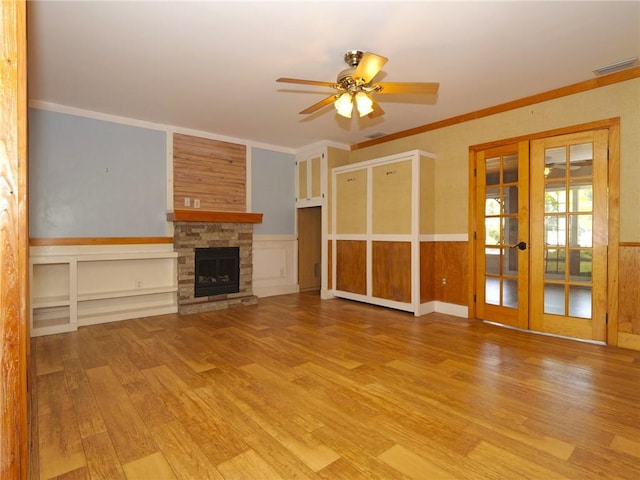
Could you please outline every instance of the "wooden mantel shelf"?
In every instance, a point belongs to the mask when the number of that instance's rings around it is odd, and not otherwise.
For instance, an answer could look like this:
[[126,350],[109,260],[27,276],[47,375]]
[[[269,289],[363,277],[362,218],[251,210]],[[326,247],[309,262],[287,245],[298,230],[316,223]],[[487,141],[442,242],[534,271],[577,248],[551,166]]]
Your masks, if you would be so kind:
[[178,210],[167,213],[167,220],[177,222],[200,222],[223,223],[262,223],[263,213],[227,212],[220,212],[197,210],[193,210]]

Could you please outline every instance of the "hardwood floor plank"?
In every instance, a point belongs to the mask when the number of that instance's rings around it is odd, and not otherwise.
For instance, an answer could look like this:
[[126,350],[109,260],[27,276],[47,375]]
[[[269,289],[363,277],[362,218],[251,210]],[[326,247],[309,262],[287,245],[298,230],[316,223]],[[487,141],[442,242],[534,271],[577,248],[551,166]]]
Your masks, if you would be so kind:
[[124,355],[114,355],[110,356],[108,363],[117,379],[121,385],[125,386],[131,383],[144,381],[144,377],[140,371],[129,358],[128,356],[123,354]]
[[594,446],[592,447],[577,447],[569,461],[571,464],[579,466],[592,474],[602,474],[604,471],[608,477],[612,478],[630,480],[637,480],[640,476],[640,465],[636,456],[612,449]]
[[292,455],[290,451],[281,443],[275,438],[260,429],[254,434],[243,438],[244,442],[263,459],[268,460],[269,465],[285,480],[291,479],[302,480],[319,480],[321,477],[296,456]]
[[218,465],[218,467],[226,479],[241,480],[285,480],[274,470],[253,450],[249,450],[228,461]]
[[58,372],[63,370],[63,361],[65,352],[70,351],[63,346],[68,343],[68,337],[63,335],[54,335],[43,338],[42,341],[36,343],[36,347],[34,352],[36,371],[36,375],[45,375],[51,373]]
[[86,467],[81,467],[75,470],[56,476],[53,480],[91,480],[88,468]]
[[400,445],[395,445],[378,456],[380,459],[392,467],[408,477],[417,480],[421,480],[427,478],[432,478],[442,480],[448,480],[446,479],[457,480],[454,476],[434,465],[419,455],[411,451]]
[[63,370],[38,377],[38,437],[39,469],[40,479],[50,479],[77,469],[87,465],[78,428],[72,401],[66,388]]
[[575,447],[574,445],[552,437],[544,435],[540,435],[526,429],[519,425],[515,425],[512,429],[483,422],[479,422],[466,427],[464,431],[480,438],[486,438],[487,430],[491,431],[500,435],[507,439],[504,444],[514,441],[519,442],[558,458],[565,461],[569,459]]
[[286,423],[286,419],[279,420],[270,413],[268,407],[265,406],[261,408],[255,405],[250,407],[245,413],[249,414],[252,418],[263,430],[280,443],[293,455],[300,460],[313,471],[317,472],[339,458],[338,454],[322,443],[318,441],[311,435],[302,429],[298,428],[292,423]]
[[97,434],[106,432],[106,427],[87,377],[79,358],[72,358],[64,361],[65,380],[69,390],[69,395],[72,401],[80,433],[81,438],[85,438]]
[[219,425],[223,420],[218,418],[217,413],[210,408],[208,404],[204,401],[169,367],[163,365],[142,371],[149,385],[172,413],[185,427],[192,437],[199,443],[205,443],[216,439],[219,435]]
[[34,478],[138,479],[271,478],[306,480],[393,480],[454,478],[458,480],[564,479],[581,480],[640,478],[640,412],[637,401],[640,382],[640,352],[514,331],[481,322],[438,314],[415,317],[411,314],[340,299],[321,300],[316,292],[261,298],[258,305],[192,315],[174,314],[82,327],[77,332],[33,339],[34,389]]
[[560,474],[556,471],[544,467],[512,453],[505,449],[500,448],[483,441],[469,454],[470,458],[486,466],[488,469],[493,470],[503,478],[545,479],[555,479],[560,480],[570,478]]
[[125,464],[137,459],[153,454],[157,449],[150,432],[133,405],[124,389],[109,366],[105,366],[85,370],[112,441],[115,450],[121,463]]
[[159,451],[152,454],[124,464],[123,467],[127,480],[177,480],[175,473],[163,455]]
[[89,476],[92,480],[118,480],[126,478],[108,433],[100,433],[83,439],[83,445],[87,460],[87,468]]
[[614,450],[628,454],[636,457],[640,459],[640,438],[635,439],[635,440],[616,435],[611,443],[610,447]]
[[41,480],[49,479],[85,466],[86,460],[80,437],[70,412],[61,411],[55,414],[40,416],[38,420],[41,425],[39,432],[39,451],[40,459],[39,472]]
[[[374,474],[369,470],[364,472],[361,465],[355,465],[344,458],[340,458],[320,471],[318,473],[322,479],[329,480],[372,480],[380,478],[379,474]],[[385,477],[386,480],[392,480],[395,478],[401,479],[400,473],[396,478],[392,472],[390,475]]]
[[76,334],[78,338],[76,350],[84,368],[87,369],[94,368],[106,365],[110,357],[120,350],[120,342],[118,342],[112,330],[104,326],[109,324],[95,325],[96,328],[82,328],[70,334]]
[[155,440],[165,457],[179,479],[188,480],[192,479],[211,480],[224,480],[222,476],[202,451],[199,446],[193,439],[182,425],[177,421],[167,423],[157,424],[152,430]]
[[123,325],[122,328],[117,329],[117,338],[119,336],[121,348],[123,352],[138,370],[141,370],[164,364],[163,361],[159,358],[162,352],[154,338],[146,338],[141,339],[137,337],[132,329]]
[[[531,447],[532,440],[524,439],[514,440],[512,437],[499,433],[496,429],[479,427],[475,424],[471,429],[476,432],[483,441],[490,444],[495,448],[504,450],[515,456],[538,465],[542,465],[554,474],[563,477],[584,480],[595,480],[602,477],[570,463],[570,457],[566,460],[561,459],[564,455],[555,454],[540,448]],[[498,475],[498,479],[504,474],[503,470],[494,468],[488,463],[484,468],[488,471],[487,475]],[[478,458],[475,459],[471,453],[467,458],[474,458],[475,462],[473,463],[478,464]],[[571,453],[575,452],[575,446]]]
[[131,402],[147,427],[151,428],[157,425],[170,422],[176,418],[167,406],[158,396],[145,380],[127,383],[123,386],[128,395]]

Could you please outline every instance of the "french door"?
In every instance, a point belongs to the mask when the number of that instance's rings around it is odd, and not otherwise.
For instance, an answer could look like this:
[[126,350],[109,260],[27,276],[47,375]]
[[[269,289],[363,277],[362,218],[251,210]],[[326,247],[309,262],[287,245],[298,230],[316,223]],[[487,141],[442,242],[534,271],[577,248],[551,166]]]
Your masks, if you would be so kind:
[[477,152],[475,160],[475,292],[477,317],[520,328],[584,339],[606,341],[607,279],[607,240],[608,130],[604,129],[519,142]]
[[480,318],[520,328],[528,328],[529,274],[529,179],[529,144],[525,141],[478,152],[476,167],[476,202],[477,216],[475,237],[476,247],[476,315]]

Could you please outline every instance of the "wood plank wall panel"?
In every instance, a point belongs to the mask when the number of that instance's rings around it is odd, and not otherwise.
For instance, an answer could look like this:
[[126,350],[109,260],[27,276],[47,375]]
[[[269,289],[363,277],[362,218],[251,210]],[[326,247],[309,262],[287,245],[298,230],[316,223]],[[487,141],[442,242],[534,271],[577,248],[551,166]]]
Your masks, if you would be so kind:
[[435,300],[434,288],[435,280],[435,242],[420,242],[420,303],[425,303]]
[[[174,194],[174,208],[183,209],[194,208],[194,199],[200,199],[200,210],[228,212],[246,212],[246,146],[215,140],[179,134],[173,134],[173,172]],[[191,200],[191,206],[184,206],[184,198],[188,196]]]
[[0,10],[0,50],[2,54],[0,73],[2,88],[0,94],[3,134],[0,143],[0,263],[0,309],[1,313],[0,336],[0,478],[10,480],[28,478],[28,447],[29,443],[28,422],[29,412],[27,375],[29,358],[28,303],[28,234],[27,211],[27,112],[26,73],[26,2],[3,1]]
[[333,287],[333,243],[330,239],[327,246],[327,289],[332,291]]
[[618,333],[640,335],[640,242],[639,244],[619,246],[619,276],[618,305]]
[[[434,288],[435,300],[460,305],[468,305],[468,292],[469,286],[468,263],[468,242],[435,242],[434,248],[435,268]],[[442,278],[446,278],[446,285],[442,285]]]
[[336,289],[342,291],[366,295],[366,241],[338,240],[336,247]]
[[374,241],[372,244],[372,294],[374,297],[409,303],[411,302],[411,242],[398,242]]

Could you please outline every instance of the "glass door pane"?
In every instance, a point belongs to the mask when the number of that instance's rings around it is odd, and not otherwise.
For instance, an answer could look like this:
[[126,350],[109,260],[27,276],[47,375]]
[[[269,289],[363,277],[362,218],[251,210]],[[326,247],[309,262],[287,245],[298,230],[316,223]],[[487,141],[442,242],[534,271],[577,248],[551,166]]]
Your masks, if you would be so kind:
[[517,284],[518,266],[518,250],[510,247],[518,243],[518,161],[516,153],[488,158],[485,160],[486,184],[492,188],[486,188],[485,195],[485,300],[490,304],[510,308],[518,308]]
[[592,227],[593,206],[592,195],[593,190],[592,143],[576,144],[545,149],[544,231],[545,247],[544,274],[545,278],[544,299],[544,314],[582,316],[591,312],[591,265],[593,232]]

